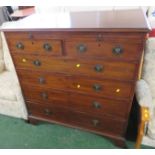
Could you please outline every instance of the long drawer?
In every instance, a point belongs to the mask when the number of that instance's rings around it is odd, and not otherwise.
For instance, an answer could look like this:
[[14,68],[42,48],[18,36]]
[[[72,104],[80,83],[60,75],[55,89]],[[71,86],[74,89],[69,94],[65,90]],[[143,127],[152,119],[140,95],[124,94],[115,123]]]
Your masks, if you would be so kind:
[[46,119],[50,121],[54,121],[68,124],[86,129],[92,130],[98,132],[105,133],[120,134],[118,135],[124,134],[125,121],[124,121],[107,116],[102,117],[89,115],[90,114],[86,114],[69,110],[65,108],[55,107],[57,106],[45,105],[36,104],[28,102],[27,103],[30,115],[43,119]]
[[101,115],[105,114],[112,115],[116,117],[125,118],[127,118],[127,113],[129,109],[129,102],[125,101],[110,100],[103,98],[99,98],[92,97],[88,95],[82,95],[75,93],[69,93],[61,91],[54,91],[50,89],[44,89],[37,87],[32,87],[24,85],[23,86],[23,91],[26,102],[27,101],[35,103],[39,103],[43,105],[47,104],[52,105],[60,106],[70,108],[68,109],[72,109],[75,111],[80,111],[86,113],[92,113],[95,115]]
[[133,86],[134,86],[132,82],[122,82],[107,80],[97,80],[83,77],[79,76],[69,76],[56,74],[52,74],[44,72],[38,72],[32,73],[31,71],[21,70],[17,70],[18,75],[20,79],[20,81],[22,85],[25,84],[33,86],[37,86],[43,88],[49,88],[57,90],[64,90],[69,92],[73,91],[74,92],[85,94],[87,94],[98,97],[107,97],[117,99],[125,99],[127,100],[131,98],[133,94],[132,93]]
[[128,80],[134,80],[137,76],[137,72],[138,64],[135,62],[130,63],[128,62],[112,61],[100,60],[82,60],[74,59],[76,60],[70,59],[65,59],[49,57],[26,55],[19,54],[17,55],[12,55],[15,64],[17,69],[23,68],[24,69],[32,69],[35,71],[47,71],[56,72],[79,75],[85,75],[91,77],[89,76],[96,78],[109,79]]

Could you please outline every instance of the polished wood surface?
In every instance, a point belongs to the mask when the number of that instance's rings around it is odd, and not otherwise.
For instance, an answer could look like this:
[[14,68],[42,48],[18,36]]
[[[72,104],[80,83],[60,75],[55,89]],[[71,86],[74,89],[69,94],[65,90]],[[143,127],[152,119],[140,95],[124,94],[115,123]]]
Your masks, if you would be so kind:
[[[28,25],[28,27],[26,27],[26,25],[19,26],[17,31],[25,31],[25,27],[29,30],[37,31],[36,28],[41,29],[42,29],[42,31],[89,31],[95,31],[102,32],[100,31],[111,32],[147,32],[150,28],[145,18],[144,13],[141,9],[136,9],[134,10],[109,10],[103,11],[75,12],[68,12],[52,14],[50,16],[49,15],[50,19],[44,21],[48,22],[46,24],[48,29],[45,29],[39,26],[40,25],[40,19],[38,18],[36,22],[31,23],[31,21]],[[11,29],[3,28],[3,31],[12,31],[17,29],[16,27],[9,28]],[[26,21],[29,22],[29,20]]]
[[[125,146],[125,141],[124,137],[128,122],[128,119],[134,94],[134,90],[140,67],[146,32],[150,31],[142,11],[138,10],[132,11],[117,11],[70,13],[70,26],[64,28],[63,24],[59,27],[29,29],[5,29],[5,34],[20,83],[29,114],[29,121],[33,123],[40,120],[43,121],[52,122],[89,131],[109,137],[114,141],[116,145]],[[135,16],[130,17],[129,14],[130,13]],[[67,21],[65,18],[63,20]]]

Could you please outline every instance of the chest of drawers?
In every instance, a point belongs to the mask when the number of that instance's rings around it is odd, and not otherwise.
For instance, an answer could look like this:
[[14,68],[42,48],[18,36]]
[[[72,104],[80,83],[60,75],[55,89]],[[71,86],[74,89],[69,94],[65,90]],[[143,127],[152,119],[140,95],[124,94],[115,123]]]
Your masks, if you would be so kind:
[[[93,132],[110,138],[118,145],[123,146],[125,141],[124,136],[128,122],[128,119],[134,93],[135,83],[138,77],[139,67],[140,65],[145,38],[148,28],[143,13],[139,10],[137,11],[124,11],[122,15],[122,11],[106,12],[70,13],[70,20],[71,24],[70,27],[64,28],[62,23],[62,28],[52,28],[48,29],[44,28],[38,29],[31,29],[27,28],[23,29],[4,29],[5,34],[11,54],[22,89],[28,110],[30,122],[37,120],[52,122]],[[132,13],[136,14],[133,18],[134,24],[129,17],[129,21],[131,22],[122,21],[128,18],[128,14]],[[90,20],[92,23],[96,21],[97,15],[100,15],[100,22],[95,25],[89,25]],[[135,20],[137,13],[139,16],[139,21]],[[87,19],[93,14],[92,19]],[[114,21],[105,20],[108,18]],[[83,17],[88,18],[83,21]]]

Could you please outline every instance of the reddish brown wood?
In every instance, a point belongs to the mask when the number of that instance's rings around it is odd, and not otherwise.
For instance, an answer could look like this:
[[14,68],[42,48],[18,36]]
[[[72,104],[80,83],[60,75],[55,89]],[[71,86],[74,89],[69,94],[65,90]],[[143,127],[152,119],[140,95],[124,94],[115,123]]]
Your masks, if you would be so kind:
[[[32,72],[25,72],[27,71],[20,72],[20,70],[17,71],[17,72],[20,77],[21,84],[24,84],[29,85],[30,82],[31,84],[31,86],[36,86],[46,89],[44,88],[49,88],[55,90],[64,90],[67,92],[76,92],[84,94],[90,94],[93,96],[104,97],[108,96],[109,98],[120,99],[130,99],[133,94],[131,91],[134,85],[130,82],[124,82],[105,80],[97,80],[93,79],[91,80],[87,78],[79,76],[66,76],[55,74],[47,74],[43,73],[38,75],[37,72],[35,72],[32,77]],[[45,82],[44,83],[40,83],[38,79],[43,78]],[[94,87],[100,87],[98,91],[97,88]]]
[[[17,39],[19,40],[13,39],[8,41],[9,46],[11,51],[14,51],[14,53],[31,54],[38,55],[55,56],[61,56],[62,54],[62,44],[61,40],[48,40],[50,39],[42,40],[33,40],[33,38],[28,40],[21,40],[22,36],[21,34],[21,38]],[[50,50],[46,50],[44,47],[45,44],[48,44],[51,48]],[[23,46],[23,49],[17,48],[17,46],[20,42]],[[31,36],[32,35],[28,36],[31,37]]]
[[[51,120],[53,119],[53,120],[62,122],[70,124],[73,126],[78,126],[84,128],[93,130],[101,132],[103,131],[108,133],[117,134],[123,134],[124,132],[124,123],[125,121],[113,119],[112,117],[106,116],[102,117],[102,118],[98,116],[92,116],[88,114],[85,114],[80,112],[76,112],[73,110],[68,109],[51,105],[47,105],[35,104],[27,102],[28,103],[28,107],[30,110],[32,115],[43,118]],[[112,125],[115,124],[115,127]]]
[[[13,56],[14,62],[17,67],[17,69],[28,69],[26,68],[32,69],[38,71],[46,71],[44,70],[55,72],[70,74],[82,75],[90,77],[90,76],[95,78],[106,79],[123,80],[127,80],[127,81],[131,80],[135,80],[136,76],[136,70],[138,63],[134,62],[126,62],[102,60],[82,59],[67,59],[67,56],[63,59],[50,57],[41,57],[37,55],[38,56],[19,54],[13,54]],[[41,63],[40,66],[33,65],[35,64],[33,63],[37,60]],[[101,66],[102,70],[97,72],[96,68],[98,65]],[[27,62],[23,62],[24,59]],[[39,73],[42,74],[44,73]]]
[[[26,85],[23,85],[23,91],[26,102],[27,101],[36,103],[36,102],[44,105],[46,104],[53,105],[61,107],[66,107],[75,111],[79,111],[84,112],[86,111],[95,115],[104,115],[102,114],[112,115],[118,117],[119,117],[122,119],[126,119],[127,117],[128,108],[129,104],[129,101],[119,101],[102,98],[91,97],[88,95],[82,95],[73,93],[69,93],[57,91],[53,91],[49,89],[44,89],[37,87],[30,87]],[[33,91],[30,90],[34,89],[33,90]]]
[[[149,28],[142,12],[134,10],[135,11],[114,11],[79,13],[70,13],[70,24],[68,27],[64,27],[62,22],[62,27],[55,27],[48,29],[43,28],[39,29],[4,29],[12,58],[17,72],[29,113],[29,118],[30,122],[37,120],[47,121],[81,129],[103,135],[112,139],[116,145],[123,146],[125,145],[125,141],[124,137],[127,125],[134,92],[134,90],[137,78],[146,34],[149,30]],[[47,51],[43,49],[44,43],[49,43],[52,47],[52,51]],[[115,55],[113,51],[115,47],[121,47],[121,54]],[[19,50],[15,45],[20,42],[25,47]],[[79,51],[79,46],[80,44],[84,45],[84,51]],[[94,86],[99,87],[99,90],[95,90]],[[96,70],[95,66],[98,66],[100,70]]]
[[[76,12],[72,12],[64,13],[64,16],[57,16],[57,18],[53,18],[51,19],[53,23],[57,23],[53,25],[49,25],[53,27],[44,29],[45,28],[40,27],[40,29],[32,28],[31,29],[29,25],[28,31],[56,31],[83,31],[87,32],[91,31],[96,32],[100,32],[104,31],[105,32],[140,32],[147,33],[150,28],[148,24],[148,22],[146,22],[146,18],[142,9],[128,10],[117,10],[113,9],[115,10],[98,11]],[[5,31],[16,31],[18,30],[16,29],[8,29],[6,28],[2,30]],[[26,29],[21,27],[18,31],[26,31],[24,30]],[[29,23],[33,28],[35,23]]]

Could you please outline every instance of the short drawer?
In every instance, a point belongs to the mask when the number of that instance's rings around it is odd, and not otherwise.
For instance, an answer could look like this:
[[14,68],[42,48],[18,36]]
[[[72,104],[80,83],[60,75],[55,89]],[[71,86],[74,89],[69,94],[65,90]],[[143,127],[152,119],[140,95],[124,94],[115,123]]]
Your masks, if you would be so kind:
[[116,117],[123,118],[121,119],[126,119],[128,116],[128,112],[130,105],[130,101],[124,101],[112,100],[104,98],[96,97],[92,97],[89,95],[81,95],[73,93],[72,93],[70,94],[69,95],[70,107],[72,108],[76,111],[84,112],[87,113],[91,113],[95,116],[100,115],[110,115]]
[[73,60],[59,59],[46,57],[22,55],[13,55],[13,58],[16,68],[32,69],[36,71],[47,71],[63,73],[79,75],[83,75],[96,78],[110,79],[127,80],[135,80],[137,77],[137,69],[139,64],[135,62],[127,62],[99,60],[79,60],[77,59]]
[[133,93],[134,83],[130,82],[121,82],[109,80],[97,80],[88,78],[84,78],[75,76],[73,76],[69,83],[69,89],[75,92],[77,92],[83,94],[88,94],[97,97],[107,97],[113,99],[123,99],[127,100],[132,98],[133,97]]
[[70,41],[66,41],[65,44],[66,52],[68,56],[75,58],[79,57],[90,58],[107,58],[119,60],[139,60],[140,56],[141,56],[142,50],[141,44],[136,44],[128,40],[128,43],[118,39],[119,38],[117,38],[112,41],[105,38],[105,40],[99,42],[97,41],[86,41],[81,39],[81,41],[70,39]]
[[10,49],[10,52],[13,53],[30,54],[39,55],[56,56],[61,56],[62,54],[62,41],[60,40],[41,40],[43,39],[37,40],[26,40],[18,39],[20,40],[11,39],[13,40],[8,40],[8,44]]
[[23,85],[31,86],[29,87],[35,86],[39,87],[43,89],[48,88],[53,89],[64,90],[68,88],[69,86],[69,79],[68,79],[69,77],[65,75],[61,74],[53,74],[46,72],[32,72],[29,70],[17,70],[18,78],[19,76],[20,82]]
[[34,87],[27,85],[22,85],[22,89],[24,96],[25,100],[31,102],[39,102],[41,104],[50,104],[64,107],[65,106],[70,107],[69,100],[69,96],[67,92],[56,91],[50,90],[52,89],[47,89],[38,87]]
[[130,101],[120,101],[107,99],[103,98],[95,97],[91,97],[88,95],[80,95],[76,93],[70,93],[58,91],[54,91],[49,89],[43,89],[39,87],[31,87],[26,85],[22,85],[22,88],[25,100],[33,103],[37,102],[44,105],[46,104],[59,106],[64,107],[68,107],[69,109],[73,109],[74,111],[78,111],[86,113],[92,113],[95,115],[110,115],[122,118],[127,118],[128,114],[128,110],[130,106]]
[[49,105],[43,105],[27,102],[28,106],[29,113],[30,117],[31,115],[42,119],[46,119],[50,121],[59,122],[63,123],[77,127],[84,128],[82,129],[87,129],[92,131],[104,133],[120,134],[124,134],[125,126],[125,121],[120,120],[115,118],[114,120],[112,117],[105,116],[103,117],[99,117],[83,113],[76,112],[69,110],[66,108],[62,108]]

